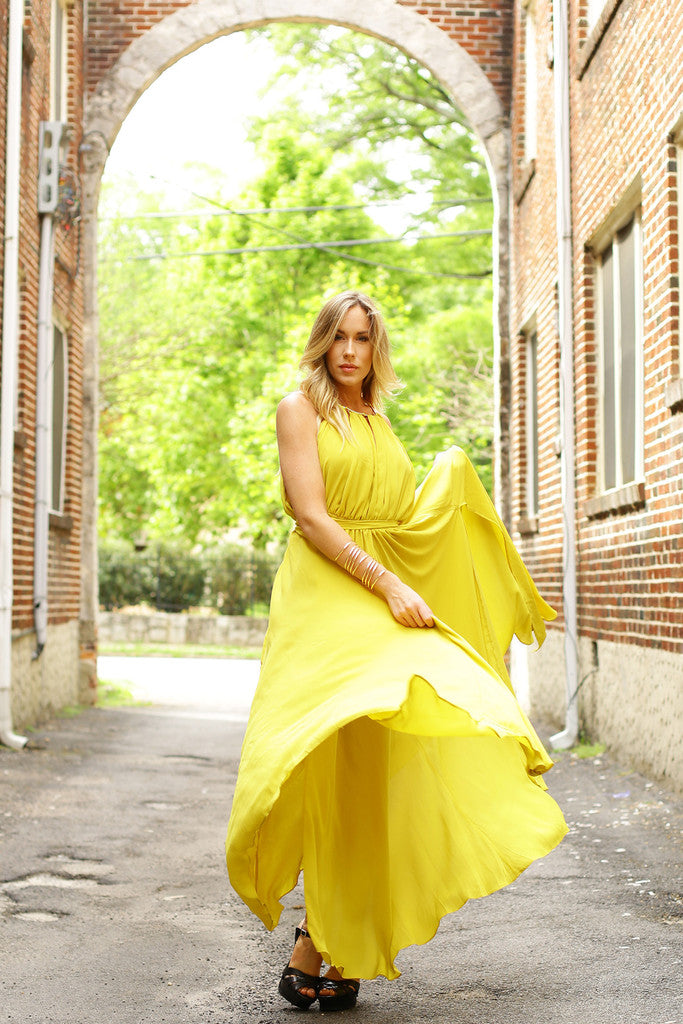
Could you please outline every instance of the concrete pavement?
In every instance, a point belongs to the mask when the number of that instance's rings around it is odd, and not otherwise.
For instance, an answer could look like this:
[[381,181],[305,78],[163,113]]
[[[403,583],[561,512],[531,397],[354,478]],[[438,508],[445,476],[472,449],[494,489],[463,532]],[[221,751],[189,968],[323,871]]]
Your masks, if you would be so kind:
[[[165,661],[158,673],[140,662],[116,667],[102,659],[101,677],[141,672],[135,688],[155,701],[151,706],[91,711],[54,720],[38,733],[45,749],[19,752],[0,748],[2,795],[0,829],[0,1020],[20,1024],[267,1024],[301,1018],[277,996],[277,979],[289,953],[303,898],[300,889],[287,897],[281,925],[270,935],[229,889],[223,858],[223,840],[256,664]],[[682,802],[660,785],[619,767],[604,756],[587,761],[562,753],[548,780],[572,827],[562,845],[506,889],[447,917],[432,943],[402,952],[400,980],[365,983],[353,1019],[359,1024],[447,1024],[683,1024],[681,1000],[683,974],[681,852]]]

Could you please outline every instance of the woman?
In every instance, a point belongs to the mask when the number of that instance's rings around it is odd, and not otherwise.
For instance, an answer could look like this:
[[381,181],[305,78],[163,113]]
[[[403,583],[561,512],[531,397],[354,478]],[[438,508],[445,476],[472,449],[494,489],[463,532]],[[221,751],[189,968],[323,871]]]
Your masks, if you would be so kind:
[[[227,839],[227,861],[233,888],[271,930],[283,910],[279,899],[293,888],[303,868],[307,913],[280,981],[280,994],[303,1009],[318,999],[322,1010],[346,1009],[355,1004],[359,978],[398,977],[394,956],[407,945],[429,941],[444,915],[505,885],[560,841],[567,826],[540,777],[552,764],[512,692],[503,658],[514,632],[525,642],[542,641],[553,610],[541,599],[471,465],[457,447],[440,456],[418,491],[409,459],[381,410],[382,398],[397,389],[385,327],[377,307],[362,293],[346,291],[325,303],[315,322],[301,364],[306,375],[299,391],[284,398],[276,411],[284,506],[296,523],[274,585],[260,678],[248,725]],[[323,958],[332,966],[319,977]]]

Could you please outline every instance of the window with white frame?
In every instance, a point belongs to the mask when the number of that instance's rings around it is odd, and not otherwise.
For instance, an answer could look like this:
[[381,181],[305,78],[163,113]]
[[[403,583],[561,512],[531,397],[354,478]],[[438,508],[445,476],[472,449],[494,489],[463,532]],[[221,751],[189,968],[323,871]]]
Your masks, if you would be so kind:
[[68,106],[67,102],[68,82],[67,60],[68,56],[68,9],[66,0],[52,0],[51,23],[51,48],[50,52],[51,70],[50,115],[52,120],[66,122],[68,118]]
[[600,422],[599,445],[601,483],[603,491],[617,488],[643,478],[643,423],[642,270],[640,215],[637,211],[611,237],[598,256],[597,293],[597,333],[600,355],[600,395],[599,402]]
[[524,336],[525,350],[525,440],[526,462],[525,496],[526,514],[530,518],[538,515],[539,507],[538,429],[538,372],[537,349],[537,332],[535,327],[526,331]]
[[524,159],[527,163],[536,157],[537,143],[537,126],[538,80],[536,23],[535,0],[531,0],[524,8],[524,72],[525,76],[524,93]]
[[52,404],[52,511],[60,513],[64,511],[64,485],[66,454],[66,430],[68,407],[68,350],[66,334],[55,324],[53,328]]

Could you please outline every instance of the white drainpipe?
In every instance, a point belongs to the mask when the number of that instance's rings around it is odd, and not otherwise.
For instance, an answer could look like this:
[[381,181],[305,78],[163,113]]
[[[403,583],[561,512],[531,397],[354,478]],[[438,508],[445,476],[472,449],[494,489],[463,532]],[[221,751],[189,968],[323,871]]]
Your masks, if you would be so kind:
[[565,640],[565,677],[567,706],[564,730],[551,737],[551,745],[559,750],[574,746],[579,734],[578,708],[578,642],[577,619],[576,563],[575,461],[574,424],[572,227],[570,163],[570,121],[568,25],[567,0],[553,0],[553,31],[557,208],[559,327],[560,351],[561,496],[563,511],[563,605]]
[[36,648],[33,655],[34,659],[39,657],[47,641],[49,525],[52,484],[52,428],[53,332],[52,312],[54,271],[54,226],[53,215],[59,200],[59,170],[61,155],[61,143],[64,126],[62,122],[40,122],[40,148],[38,210],[42,215],[39,278],[37,348],[36,363],[36,461],[34,555],[34,618],[36,634]]
[[35,498],[34,577],[34,618],[36,634],[36,647],[33,657],[38,659],[47,641],[49,514],[50,510],[52,477],[51,436],[53,336],[52,311],[54,267],[54,242],[53,219],[51,213],[42,216],[39,280],[37,358],[36,363],[36,475]]
[[13,476],[15,409],[17,385],[19,327],[19,209],[20,187],[22,45],[24,9],[24,0],[10,0],[9,8],[6,137],[5,219],[4,229],[3,276],[2,375],[0,435],[0,743],[19,750],[26,745],[28,739],[13,732],[11,705],[12,653],[13,549]]

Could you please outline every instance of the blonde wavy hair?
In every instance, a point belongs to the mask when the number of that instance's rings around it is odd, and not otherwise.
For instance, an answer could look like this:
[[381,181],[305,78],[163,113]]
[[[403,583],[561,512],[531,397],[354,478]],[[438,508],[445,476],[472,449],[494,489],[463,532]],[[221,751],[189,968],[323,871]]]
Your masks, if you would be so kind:
[[329,299],[321,309],[314,323],[300,363],[300,369],[306,374],[299,388],[311,401],[320,417],[334,426],[343,437],[352,440],[348,418],[345,414],[334,382],[328,372],[325,357],[333,343],[340,324],[348,312],[355,307],[360,307],[366,314],[370,324],[369,337],[372,348],[372,366],[362,385],[362,398],[377,413],[383,408],[383,400],[402,388],[390,361],[390,345],[383,317],[379,309],[367,295],[357,291],[345,291]]

